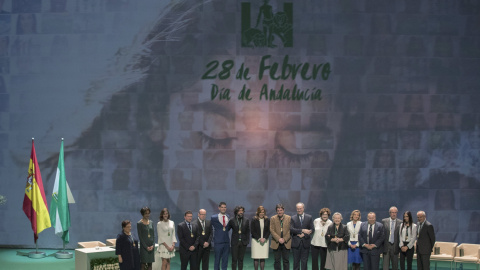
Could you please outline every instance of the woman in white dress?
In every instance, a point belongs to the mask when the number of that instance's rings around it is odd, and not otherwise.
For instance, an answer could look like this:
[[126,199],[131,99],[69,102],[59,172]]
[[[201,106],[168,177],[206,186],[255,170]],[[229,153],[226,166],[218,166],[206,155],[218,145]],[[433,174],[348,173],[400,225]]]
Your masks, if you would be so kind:
[[361,212],[358,210],[354,210],[351,214],[350,219],[351,221],[347,223],[347,228],[350,234],[350,238],[348,244],[349,248],[348,249],[348,263],[352,265],[353,270],[360,270],[360,265],[363,261],[359,251],[358,236],[361,224]]
[[157,224],[158,244],[158,248],[156,253],[155,264],[156,265],[155,269],[160,269],[159,264],[161,260],[161,270],[170,270],[170,262],[171,258],[175,256],[175,247],[176,241],[175,230],[175,226],[174,222],[170,220],[170,214],[167,208],[164,208],[160,214],[160,220]]
[[251,220],[251,233],[252,237],[251,250],[252,259],[254,259],[254,269],[258,270],[258,266],[260,265],[260,269],[263,270],[265,265],[265,259],[268,259],[269,249],[270,223],[269,219],[266,215],[266,211],[263,206],[258,206],[255,217]]

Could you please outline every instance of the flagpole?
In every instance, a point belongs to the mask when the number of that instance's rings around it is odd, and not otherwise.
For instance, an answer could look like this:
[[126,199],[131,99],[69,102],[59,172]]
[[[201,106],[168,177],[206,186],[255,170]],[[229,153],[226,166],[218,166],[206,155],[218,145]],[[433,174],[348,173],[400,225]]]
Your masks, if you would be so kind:
[[[52,194],[51,209],[50,210],[51,217],[51,221],[54,225],[57,231],[57,226],[61,226],[63,230],[62,242],[63,244],[63,250],[55,253],[55,257],[58,259],[68,259],[73,258],[73,253],[66,250],[66,243],[68,243],[68,228],[70,225],[69,211],[67,209],[68,215],[67,221],[60,219],[61,225],[56,224],[58,220],[57,217],[59,209],[60,205],[64,206],[63,207],[63,212],[65,209],[65,204],[61,204],[65,202],[68,209],[68,198],[66,202],[60,199],[62,198],[64,199],[68,197],[66,190],[66,188],[62,190],[59,189],[59,185],[60,179],[63,181],[65,186],[67,185],[64,172],[64,156],[63,151],[64,138],[61,138],[61,146],[59,154],[59,164],[57,168],[57,175],[55,181],[54,189]],[[65,211],[60,215],[65,218]],[[66,227],[63,226],[66,224]],[[55,196],[53,194],[57,194]]]
[[38,248],[38,243],[36,242],[35,241],[36,251],[29,252],[28,255],[29,258],[40,259],[46,257],[46,253],[41,251],[39,253]]
[[[34,185],[33,181],[38,181],[37,184],[41,186],[40,192],[42,193],[43,197],[41,198],[34,198],[41,202],[45,203],[44,197],[43,184],[41,178],[40,171],[36,160],[36,156],[34,148],[34,137],[32,137],[32,151],[30,159],[30,163],[34,162],[34,170],[29,178],[32,177],[32,186]],[[46,257],[46,253],[38,250],[38,242],[37,244],[38,237],[38,233],[44,229],[50,227],[50,224],[44,228],[37,232],[37,224],[32,225],[32,229],[34,228],[35,251],[29,252],[27,257],[31,258],[38,259]],[[27,206],[25,203],[25,198],[24,202],[23,210],[27,214],[25,206],[29,207],[31,207],[31,201],[29,205],[27,200]],[[26,193],[25,197],[28,198]],[[30,219],[29,215],[26,216]],[[38,175],[36,174],[38,169]],[[30,171],[30,164],[29,169]],[[27,186],[28,188],[28,181]],[[48,216],[48,209],[47,214]],[[36,211],[38,210],[33,210]],[[38,211],[37,214],[38,216]]]

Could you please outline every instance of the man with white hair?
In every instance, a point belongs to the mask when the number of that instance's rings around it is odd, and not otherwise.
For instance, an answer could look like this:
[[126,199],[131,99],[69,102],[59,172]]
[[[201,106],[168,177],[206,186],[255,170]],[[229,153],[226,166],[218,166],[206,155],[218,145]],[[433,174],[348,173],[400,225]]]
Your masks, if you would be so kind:
[[312,216],[304,213],[305,207],[303,203],[300,202],[296,204],[297,215],[292,216],[290,225],[290,229],[292,236],[292,246],[294,265],[294,270],[300,270],[298,269],[306,270],[307,266],[310,248],[311,243],[312,235],[315,229],[314,228]]
[[430,270],[430,256],[435,244],[435,237],[434,228],[432,224],[426,220],[426,213],[423,211],[418,211],[417,214],[418,223],[417,224],[417,240],[416,244],[417,258],[417,270]]
[[392,270],[398,270],[398,256],[400,251],[399,240],[399,232],[402,221],[397,218],[398,211],[397,207],[393,206],[389,210],[390,217],[382,220],[384,228],[385,240],[384,240],[383,263],[383,270],[389,270],[390,261],[392,264]]

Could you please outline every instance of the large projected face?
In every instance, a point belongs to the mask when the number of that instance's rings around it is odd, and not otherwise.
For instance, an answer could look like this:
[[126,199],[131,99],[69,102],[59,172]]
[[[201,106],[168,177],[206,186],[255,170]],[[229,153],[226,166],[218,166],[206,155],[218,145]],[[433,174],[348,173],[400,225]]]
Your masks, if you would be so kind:
[[[147,206],[152,210],[151,218],[157,220],[161,209],[168,208],[175,223],[183,220],[185,211],[206,210],[206,219],[220,211],[231,215],[235,206],[242,205],[249,219],[261,204],[269,217],[276,213],[275,205],[281,203],[288,215],[296,215],[296,204],[303,201],[306,213],[316,215],[324,207],[348,217],[355,208],[365,214],[358,220],[366,221],[368,212],[379,213],[378,220],[390,217],[388,206],[396,206],[400,213],[424,210],[435,229],[437,239],[452,242],[480,242],[480,94],[477,5],[470,1],[450,1],[429,5],[415,1],[401,1],[395,5],[379,4],[374,1],[331,1],[255,0],[101,1],[88,0],[0,1],[0,183],[0,231],[7,239],[3,245],[30,243],[26,236],[19,242],[15,235],[23,235],[28,225],[17,210],[23,198],[11,196],[24,188],[24,183],[10,181],[24,179],[26,144],[34,134],[48,202],[58,161],[58,140],[65,136],[65,160],[67,179],[77,203],[72,206],[72,225],[72,245],[78,240],[103,239],[115,231],[122,220],[138,218],[138,209]],[[273,100],[271,93],[282,91],[321,89],[321,100]],[[11,221],[24,225],[7,234]],[[218,209],[219,202],[227,202],[228,208]]]
[[[198,22],[179,35],[182,44],[203,44],[202,50],[184,45],[174,48],[173,42],[160,48],[158,54],[167,55],[164,70],[172,69],[176,72],[167,82],[169,91],[165,114],[157,117],[165,119],[159,124],[153,123],[152,138],[162,145],[163,164],[163,178],[170,197],[180,210],[202,207],[214,212],[219,201],[244,205],[247,213],[252,214],[259,205],[265,205],[268,213],[273,213],[273,206],[278,203],[285,205],[287,213],[295,213],[295,203],[303,200],[310,211],[315,212],[325,206],[347,214],[356,208],[388,214],[385,205],[396,205],[401,209],[415,210],[446,193],[450,199],[434,201],[430,209],[455,210],[459,203],[457,191],[431,190],[438,178],[446,185],[450,177],[465,179],[471,176],[478,179],[473,165],[475,158],[459,150],[469,144],[475,147],[476,132],[459,133],[455,112],[459,112],[459,101],[455,96],[430,95],[424,85],[437,83],[428,80],[418,81],[396,70],[423,64],[415,60],[406,64],[401,58],[390,60],[376,57],[370,64],[337,52],[324,53],[308,43],[301,43],[305,51],[284,47],[266,50],[255,48],[244,49],[232,39],[235,27],[226,31],[226,38],[215,39],[215,34],[200,38],[196,35],[203,29],[215,30],[217,26],[202,25],[202,20],[195,18],[191,22]],[[331,79],[306,79],[302,76],[281,78],[282,69],[272,72],[272,67],[285,61],[287,55],[289,65],[332,63]],[[264,90],[322,88],[322,100],[271,100],[260,94]],[[245,95],[244,89],[251,89],[250,99],[238,97]],[[390,79],[392,75],[401,77],[395,85]],[[349,44],[348,39],[333,46]],[[240,74],[244,70],[248,68],[248,77]],[[463,167],[458,164],[463,159],[468,165]],[[373,55],[385,53],[374,49]],[[281,4],[274,4],[273,8],[278,9]],[[369,66],[366,72],[361,65]],[[252,11],[259,7],[252,4]]]
[[[323,100],[308,101],[288,100],[269,100],[261,95],[261,89],[290,89],[310,86],[311,82],[288,79],[277,82],[266,76],[259,80],[258,72],[261,58],[253,56],[238,56],[233,58],[233,62],[248,65],[251,80],[241,80],[234,78],[234,73],[227,79],[200,80],[184,87],[181,91],[170,96],[168,116],[169,126],[165,133],[164,150],[167,184],[171,189],[169,193],[177,204],[188,209],[199,206],[215,210],[214,206],[220,201],[226,201],[230,204],[243,204],[249,214],[253,214],[259,205],[265,205],[272,214],[274,204],[281,203],[294,212],[296,203],[301,200],[308,201],[311,191],[326,187],[324,182],[328,175],[333,147],[333,132],[327,124],[326,115],[321,113],[327,110],[330,101],[328,97]],[[217,89],[228,89],[229,99],[212,98],[212,93]],[[251,89],[251,100],[242,100],[238,98],[243,88]],[[225,56],[219,55],[206,59],[225,59]]]

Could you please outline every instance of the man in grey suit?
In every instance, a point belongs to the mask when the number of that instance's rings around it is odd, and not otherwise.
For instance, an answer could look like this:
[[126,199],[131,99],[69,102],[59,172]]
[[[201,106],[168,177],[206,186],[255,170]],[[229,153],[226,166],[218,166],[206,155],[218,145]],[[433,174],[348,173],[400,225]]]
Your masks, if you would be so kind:
[[418,232],[417,235],[416,249],[417,255],[417,270],[430,270],[430,256],[435,244],[435,237],[434,228],[432,224],[426,220],[426,215],[424,211],[418,211],[417,214],[417,220],[418,218],[417,227]]
[[290,231],[292,236],[292,243],[291,248],[293,252],[294,270],[299,270],[301,265],[301,270],[306,270],[308,261],[309,252],[311,241],[311,237],[314,231],[313,218],[309,215],[304,213],[305,208],[303,203],[299,202],[296,206],[297,215],[293,215],[291,219],[290,227]]
[[389,265],[391,261],[392,265],[392,270],[398,270],[398,256],[400,251],[399,244],[399,232],[400,226],[402,222],[401,220],[397,218],[398,210],[395,206],[391,206],[389,210],[390,217],[382,220],[384,228],[385,240],[384,239],[383,262],[383,270],[389,270]]
[[361,255],[363,259],[364,265],[364,270],[379,270],[380,255],[383,251],[384,235],[384,229],[382,223],[376,221],[376,215],[374,212],[370,212],[367,217],[368,222],[362,222],[359,233],[359,242]]

